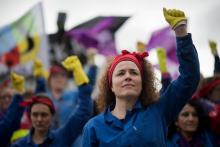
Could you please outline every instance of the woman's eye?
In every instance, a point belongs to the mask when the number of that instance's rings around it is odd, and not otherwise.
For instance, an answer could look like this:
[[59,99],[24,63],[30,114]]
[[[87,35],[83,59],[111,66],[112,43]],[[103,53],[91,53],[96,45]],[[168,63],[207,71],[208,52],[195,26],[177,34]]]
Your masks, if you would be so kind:
[[189,113],[185,112],[185,113],[180,114],[185,117],[189,116]]
[[125,73],[123,72],[119,72],[118,71],[117,76],[121,76]]
[[130,72],[134,75],[135,75],[139,74],[135,71]]

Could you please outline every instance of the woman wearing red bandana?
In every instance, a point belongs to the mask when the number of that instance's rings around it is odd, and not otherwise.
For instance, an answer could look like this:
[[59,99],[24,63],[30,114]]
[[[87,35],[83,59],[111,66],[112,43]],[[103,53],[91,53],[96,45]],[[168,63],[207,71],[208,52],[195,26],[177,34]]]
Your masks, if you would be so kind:
[[[57,129],[52,130],[51,128],[52,121],[55,114],[55,108],[53,103],[47,95],[39,94],[33,97],[29,100],[21,103],[21,106],[27,106],[30,119],[32,123],[32,128],[29,134],[25,137],[19,140],[12,145],[14,147],[34,147],[38,146],[47,147],[70,147],[80,133],[83,127],[90,117],[92,113],[92,104],[90,96],[93,88],[89,85],[89,81],[87,76],[83,70],[81,64],[79,60],[76,56],[72,56],[67,58],[69,62],[63,61],[63,65],[67,70],[72,71],[75,77],[74,79],[77,85],[79,90],[79,94],[78,99],[79,101],[77,109],[73,109],[73,111],[69,118],[63,126]],[[17,87],[22,90],[24,86],[17,86],[22,84],[16,84]]]
[[191,35],[187,33],[186,28],[187,20],[183,12],[178,10],[166,10],[164,7],[164,15],[166,20],[171,26],[175,32],[177,41],[177,55],[180,65],[179,69],[180,75],[177,80],[173,81],[167,89],[160,97],[157,91],[154,74],[151,64],[144,58],[149,54],[145,53],[130,53],[127,51],[122,51],[122,54],[118,55],[108,67],[105,73],[103,73],[99,86],[100,92],[97,102],[101,114],[93,118],[85,125],[83,135],[83,146],[86,147],[129,147],[139,147],[146,146],[161,147],[167,145],[166,132],[167,134],[167,127],[178,114],[187,101],[192,95],[196,89],[199,82],[200,77],[198,56],[195,48],[192,42]]
[[205,112],[205,116],[206,116],[210,123],[209,124],[210,129],[214,132],[216,140],[218,141],[218,147],[220,144],[220,104],[220,75],[214,73],[214,76],[205,78],[201,81],[201,85],[198,90],[194,95],[193,98],[197,100],[197,104],[198,102],[202,107]]

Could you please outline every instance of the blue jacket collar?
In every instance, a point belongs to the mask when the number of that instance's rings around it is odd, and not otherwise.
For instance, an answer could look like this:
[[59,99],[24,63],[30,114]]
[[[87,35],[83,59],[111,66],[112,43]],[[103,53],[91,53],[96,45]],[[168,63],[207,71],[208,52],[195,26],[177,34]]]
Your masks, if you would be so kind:
[[[123,129],[123,120],[120,120],[114,116],[111,112],[114,108],[114,105],[110,105],[105,111],[104,114],[104,118],[105,122],[113,126],[114,127],[116,127],[120,129]],[[144,107],[142,106],[140,101],[138,100],[135,104],[132,110],[132,111],[127,111],[127,114],[125,115],[128,115],[134,111],[138,110]]]
[[[32,136],[34,132],[34,128],[33,127],[30,131],[30,132],[27,136],[27,144],[34,144],[33,139],[32,141]],[[52,141],[54,139],[54,135],[51,131],[49,128],[47,136],[44,141],[44,142],[47,141]]]

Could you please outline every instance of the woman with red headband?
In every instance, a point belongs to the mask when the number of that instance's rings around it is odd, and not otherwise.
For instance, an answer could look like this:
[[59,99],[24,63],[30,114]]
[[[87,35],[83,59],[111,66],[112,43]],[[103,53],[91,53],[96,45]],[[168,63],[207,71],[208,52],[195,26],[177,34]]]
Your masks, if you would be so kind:
[[220,75],[216,74],[213,75],[215,76],[205,78],[201,81],[201,85],[195,94],[194,93],[193,99],[196,99],[197,101],[202,107],[205,112],[205,116],[206,116],[210,123],[209,123],[210,128],[213,132],[215,135],[216,140],[218,140],[218,145],[220,145],[220,105]]
[[183,12],[178,10],[166,10],[164,7],[164,17],[174,30],[177,37],[177,54],[180,65],[180,76],[174,81],[170,85],[164,93],[160,97],[156,89],[155,79],[152,67],[150,63],[144,58],[149,54],[145,53],[129,53],[128,51],[124,51],[113,60],[105,72],[104,72],[99,85],[100,93],[97,101],[99,109],[102,113],[92,119],[85,125],[83,135],[83,147],[109,147],[115,146],[119,147],[130,146],[134,147],[149,146],[159,147],[166,146],[166,138],[167,128],[169,124],[178,114],[187,101],[192,95],[196,89],[199,82],[199,64],[197,52],[192,42],[191,35],[186,32],[186,22],[187,20]]
[[[31,147],[40,146],[45,147],[52,146],[67,147],[71,146],[75,139],[80,134],[83,127],[90,117],[92,112],[92,104],[90,96],[91,95],[92,87],[88,84],[89,82],[88,78],[82,68],[81,64],[79,60],[76,56],[70,56],[63,62],[63,66],[68,70],[73,72],[75,82],[78,86],[79,91],[79,95],[78,100],[79,100],[78,107],[74,109],[71,115],[65,124],[61,127],[55,130],[50,129],[55,112],[55,108],[53,103],[50,98],[46,95],[39,94],[35,96],[30,100],[21,103],[22,106],[27,106],[28,108],[29,116],[31,120],[32,124],[32,128],[27,136],[19,140],[11,146],[18,147]],[[19,86],[24,88],[24,85]]]

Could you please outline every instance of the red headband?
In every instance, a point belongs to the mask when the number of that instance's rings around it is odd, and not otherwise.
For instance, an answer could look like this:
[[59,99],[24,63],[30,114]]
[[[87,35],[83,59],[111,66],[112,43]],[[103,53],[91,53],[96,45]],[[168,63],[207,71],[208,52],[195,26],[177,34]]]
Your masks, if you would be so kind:
[[126,50],[122,50],[121,54],[115,57],[115,58],[112,62],[109,68],[108,73],[108,77],[109,85],[111,88],[112,80],[112,75],[115,68],[118,63],[122,61],[130,61],[134,62],[140,71],[143,78],[143,69],[142,65],[145,57],[147,57],[149,55],[148,52],[138,53],[135,52],[131,53]]
[[195,98],[205,97],[216,85],[220,84],[220,80],[218,79],[219,80],[215,80],[205,85],[199,90],[197,94],[195,94],[193,98],[197,99]]
[[10,85],[10,80],[4,80],[0,85],[0,89],[7,87],[8,87],[9,83]]
[[53,75],[58,74],[62,74],[67,75],[67,73],[65,69],[60,66],[56,65],[55,65],[51,67],[50,70],[50,76]]
[[31,105],[35,103],[41,103],[47,105],[51,110],[54,115],[55,111],[55,108],[52,101],[50,101],[52,100],[48,98],[43,96],[35,96],[30,99],[26,101],[21,102],[20,105],[21,106],[26,107]]

